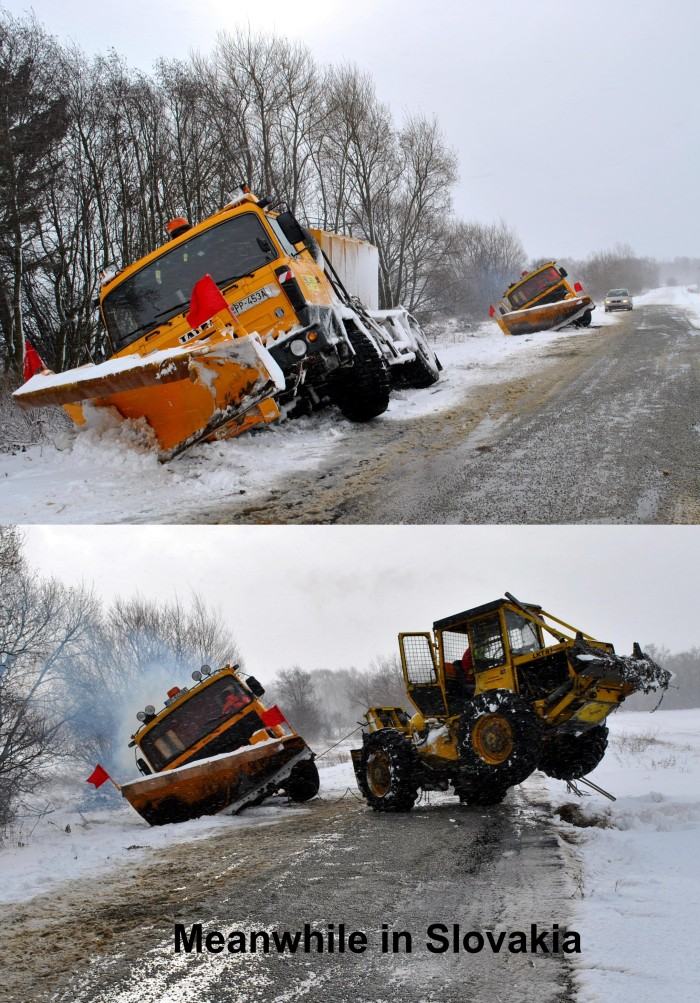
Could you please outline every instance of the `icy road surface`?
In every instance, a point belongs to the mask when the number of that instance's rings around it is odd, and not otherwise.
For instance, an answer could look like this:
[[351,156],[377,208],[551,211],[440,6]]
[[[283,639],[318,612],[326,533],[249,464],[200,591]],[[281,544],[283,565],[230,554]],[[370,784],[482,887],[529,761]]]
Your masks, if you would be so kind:
[[[205,842],[159,852],[149,864],[124,869],[97,882],[78,881],[49,896],[7,910],[6,929],[12,931],[6,959],[12,975],[8,1003],[50,1000],[60,1003],[288,1003],[394,1003],[459,1003],[517,999],[519,1003],[546,1003],[572,999],[572,968],[564,955],[430,953],[425,950],[425,931],[431,923],[463,923],[464,929],[527,930],[534,921],[546,927],[570,921],[574,886],[563,866],[543,783],[535,779],[524,789],[514,792],[503,806],[490,809],[461,808],[454,797],[440,796],[409,815],[385,816],[373,813],[352,796],[335,792],[267,828],[214,835]],[[307,921],[319,929],[331,922],[366,932],[372,945],[365,954],[246,954],[176,955],[173,950],[173,924],[199,922],[208,930],[296,930]],[[381,924],[415,934],[412,954],[382,954],[378,947]],[[32,942],[22,945],[19,929],[33,931]]]
[[[311,475],[300,473],[288,479],[278,492],[254,505],[239,501],[226,507],[204,507],[200,519],[215,521],[313,522],[378,524],[383,523],[700,523],[700,319],[695,311],[697,293],[674,305],[641,302],[632,313],[614,314],[617,324],[544,342],[531,336],[539,354],[521,358],[519,372],[504,364],[501,383],[483,378],[456,398],[450,394],[443,410],[373,423],[356,439],[347,436]],[[435,399],[458,377],[448,367],[444,388],[435,388]]]

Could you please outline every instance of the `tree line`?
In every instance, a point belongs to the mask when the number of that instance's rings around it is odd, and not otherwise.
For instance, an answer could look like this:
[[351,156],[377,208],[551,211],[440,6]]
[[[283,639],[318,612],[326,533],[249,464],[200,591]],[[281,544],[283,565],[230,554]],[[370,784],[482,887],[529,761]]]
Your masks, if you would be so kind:
[[134,260],[163,244],[165,222],[180,214],[196,222],[223,205],[240,182],[288,207],[306,223],[367,239],[379,248],[379,302],[385,307],[402,303],[414,310],[430,310],[445,293],[443,278],[464,235],[476,283],[484,273],[502,278],[521,263],[522,249],[506,226],[491,228],[454,220],[450,196],[457,177],[456,155],[447,146],[436,120],[413,114],[399,124],[378,96],[371,77],[352,66],[320,66],[302,43],[244,32],[220,35],[212,51],[185,59],[158,59],[151,74],[136,70],[114,51],[91,59],[74,45],[62,45],[33,18],[16,18],[0,9],[0,350],[5,370],[20,371],[24,336],[31,339],[52,369],[60,370],[103,357],[106,347],[95,304],[101,273]]

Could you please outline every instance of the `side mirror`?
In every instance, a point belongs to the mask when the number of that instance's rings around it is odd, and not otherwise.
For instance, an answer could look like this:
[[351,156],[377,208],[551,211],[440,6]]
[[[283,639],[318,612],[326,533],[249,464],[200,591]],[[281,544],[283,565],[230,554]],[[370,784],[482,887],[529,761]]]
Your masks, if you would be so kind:
[[256,678],[252,676],[248,676],[246,680],[246,684],[249,690],[257,697],[261,697],[265,692],[264,688]]
[[140,772],[144,775],[150,775],[152,771],[151,770],[143,758],[139,757],[136,761],[137,766]]
[[277,222],[288,241],[293,245],[304,242],[305,236],[301,226],[295,217],[289,210],[277,216]]
[[568,276],[568,272],[565,268],[561,267],[559,270],[559,272],[562,278],[566,278]]

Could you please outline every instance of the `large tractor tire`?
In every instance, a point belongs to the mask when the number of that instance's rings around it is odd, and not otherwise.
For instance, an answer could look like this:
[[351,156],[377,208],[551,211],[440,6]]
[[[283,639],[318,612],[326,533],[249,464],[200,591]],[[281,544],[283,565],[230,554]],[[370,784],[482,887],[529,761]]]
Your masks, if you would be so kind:
[[348,420],[359,423],[369,421],[386,411],[389,404],[390,392],[390,378],[386,364],[373,343],[365,334],[355,329],[349,329],[348,336],[354,351],[353,365],[344,367],[333,376],[330,388],[332,400]]
[[285,784],[285,790],[289,798],[294,802],[301,803],[308,801],[317,795],[320,787],[320,780],[317,767],[312,760],[305,760],[295,764]]
[[416,779],[416,755],[411,740],[395,729],[385,728],[367,735],[361,752],[360,788],[368,803],[375,811],[394,812],[406,812],[411,810],[417,798],[418,786]]
[[525,780],[536,768],[541,757],[542,731],[536,715],[518,695],[508,690],[493,690],[478,695],[467,704],[460,721],[458,738],[461,762],[466,774],[480,786],[504,790]]
[[567,781],[579,779],[594,770],[603,758],[608,744],[608,728],[604,725],[598,725],[579,735],[557,735],[548,740],[544,744],[540,758],[538,768],[553,778]]

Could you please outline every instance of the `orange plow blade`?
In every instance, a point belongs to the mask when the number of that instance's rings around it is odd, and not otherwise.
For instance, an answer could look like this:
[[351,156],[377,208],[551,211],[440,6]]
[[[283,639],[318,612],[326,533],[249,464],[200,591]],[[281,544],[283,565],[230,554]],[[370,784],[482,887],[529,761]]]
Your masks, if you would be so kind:
[[224,332],[206,342],[155,352],[145,356],[130,355],[56,374],[38,374],[13,393],[14,401],[23,408],[63,405],[76,423],[84,423],[83,401],[99,407],[114,407],[122,417],[129,419],[144,418],[153,429],[159,444],[159,458],[164,461],[180,453],[195,443],[214,436],[235,435],[257,423],[275,420],[280,414],[273,396],[284,387],[284,375],[256,334],[238,338]]
[[139,814],[151,825],[161,825],[224,812],[234,814],[246,806],[258,802],[282,787],[297,763],[314,757],[302,737],[295,734],[243,747],[235,752],[227,753],[139,779],[121,786],[122,794]]

